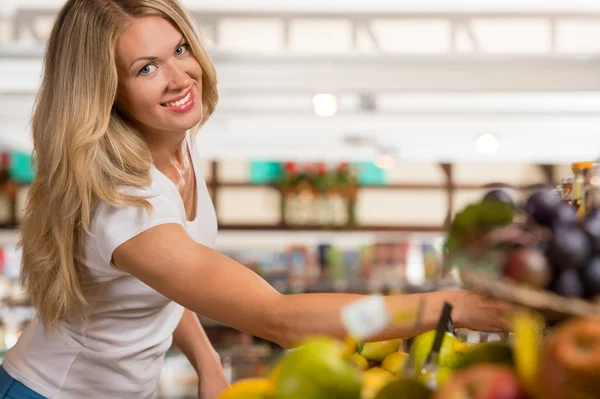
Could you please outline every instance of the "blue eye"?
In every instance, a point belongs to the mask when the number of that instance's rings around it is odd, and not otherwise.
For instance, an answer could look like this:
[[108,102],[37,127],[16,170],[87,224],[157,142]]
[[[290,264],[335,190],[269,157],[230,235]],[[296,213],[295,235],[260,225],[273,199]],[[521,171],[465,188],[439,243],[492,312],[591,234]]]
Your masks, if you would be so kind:
[[190,44],[183,44],[176,49],[175,54],[175,55],[179,55],[178,56],[183,54],[188,51],[189,45]]
[[152,68],[156,68],[156,66],[152,64],[148,64],[143,67],[140,70],[137,75],[139,76],[142,75],[148,75],[152,73],[155,69]]

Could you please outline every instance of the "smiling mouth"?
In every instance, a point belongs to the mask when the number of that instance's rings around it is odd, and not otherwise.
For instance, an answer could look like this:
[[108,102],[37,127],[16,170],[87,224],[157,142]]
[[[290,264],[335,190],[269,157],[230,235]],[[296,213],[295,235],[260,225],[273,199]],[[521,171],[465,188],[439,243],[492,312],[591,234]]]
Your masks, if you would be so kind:
[[178,101],[165,103],[161,104],[162,106],[167,107],[178,107],[182,106],[186,104],[191,100],[192,90],[190,90],[186,96]]

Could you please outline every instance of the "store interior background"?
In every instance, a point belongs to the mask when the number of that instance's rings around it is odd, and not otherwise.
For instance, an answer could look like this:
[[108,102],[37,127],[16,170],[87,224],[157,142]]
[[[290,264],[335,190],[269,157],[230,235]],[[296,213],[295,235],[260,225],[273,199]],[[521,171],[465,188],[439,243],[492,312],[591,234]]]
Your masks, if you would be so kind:
[[[445,225],[457,210],[482,196],[491,185],[502,184],[518,201],[540,185],[557,185],[562,177],[572,176],[570,162],[596,160],[600,155],[600,2],[589,0],[369,0],[285,0],[181,0],[195,19],[217,69],[220,103],[198,138],[198,150],[204,159],[204,171],[221,225],[216,247],[257,271],[282,291],[410,292],[444,288],[449,279],[439,268],[439,249]],[[1,0],[0,5],[0,141],[2,180],[0,192],[0,265],[4,276],[0,281],[2,323],[0,347],[10,347],[32,312],[17,282],[19,266],[16,228],[32,174],[28,167],[31,144],[29,122],[40,75],[46,39],[62,0]],[[291,224],[282,209],[282,190],[274,180],[281,174],[279,166],[292,161],[296,168],[323,162],[331,171],[346,162],[358,171],[360,184],[355,193],[354,224],[331,225],[326,216],[306,213]],[[202,319],[212,341],[220,350],[232,379],[263,373],[276,348],[213,321]],[[195,389],[193,370],[175,350],[167,358],[158,396],[173,397]],[[297,200],[294,206],[311,208],[309,203]],[[365,253],[374,255],[365,267]],[[334,255],[322,256],[327,247]]]

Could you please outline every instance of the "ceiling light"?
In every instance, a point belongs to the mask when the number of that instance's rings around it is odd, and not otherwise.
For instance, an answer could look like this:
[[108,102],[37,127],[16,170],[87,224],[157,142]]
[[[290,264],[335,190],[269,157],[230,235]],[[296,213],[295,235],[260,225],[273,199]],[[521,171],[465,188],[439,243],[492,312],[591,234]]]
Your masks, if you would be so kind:
[[393,168],[395,164],[394,152],[391,148],[389,149],[379,149],[378,153],[375,159],[375,164],[379,169],[389,170]]
[[381,169],[388,170],[393,168],[395,162],[394,160],[391,156],[387,155],[381,154],[376,158],[375,165]]
[[499,141],[495,135],[488,133],[484,133],[479,136],[476,140],[475,145],[478,152],[482,154],[492,154],[496,153],[499,147]]
[[336,114],[338,109],[337,98],[334,94],[326,93],[318,93],[313,98],[313,105],[314,111],[316,115],[325,117],[332,116]]

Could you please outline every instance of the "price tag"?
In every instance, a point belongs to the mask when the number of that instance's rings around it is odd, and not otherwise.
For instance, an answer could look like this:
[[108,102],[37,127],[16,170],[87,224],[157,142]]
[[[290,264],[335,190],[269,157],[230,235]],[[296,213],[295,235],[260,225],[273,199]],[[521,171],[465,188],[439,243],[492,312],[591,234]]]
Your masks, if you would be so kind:
[[347,305],[342,309],[341,314],[342,323],[351,337],[360,341],[367,339],[383,331],[391,323],[391,317],[384,298],[377,295],[360,299]]

